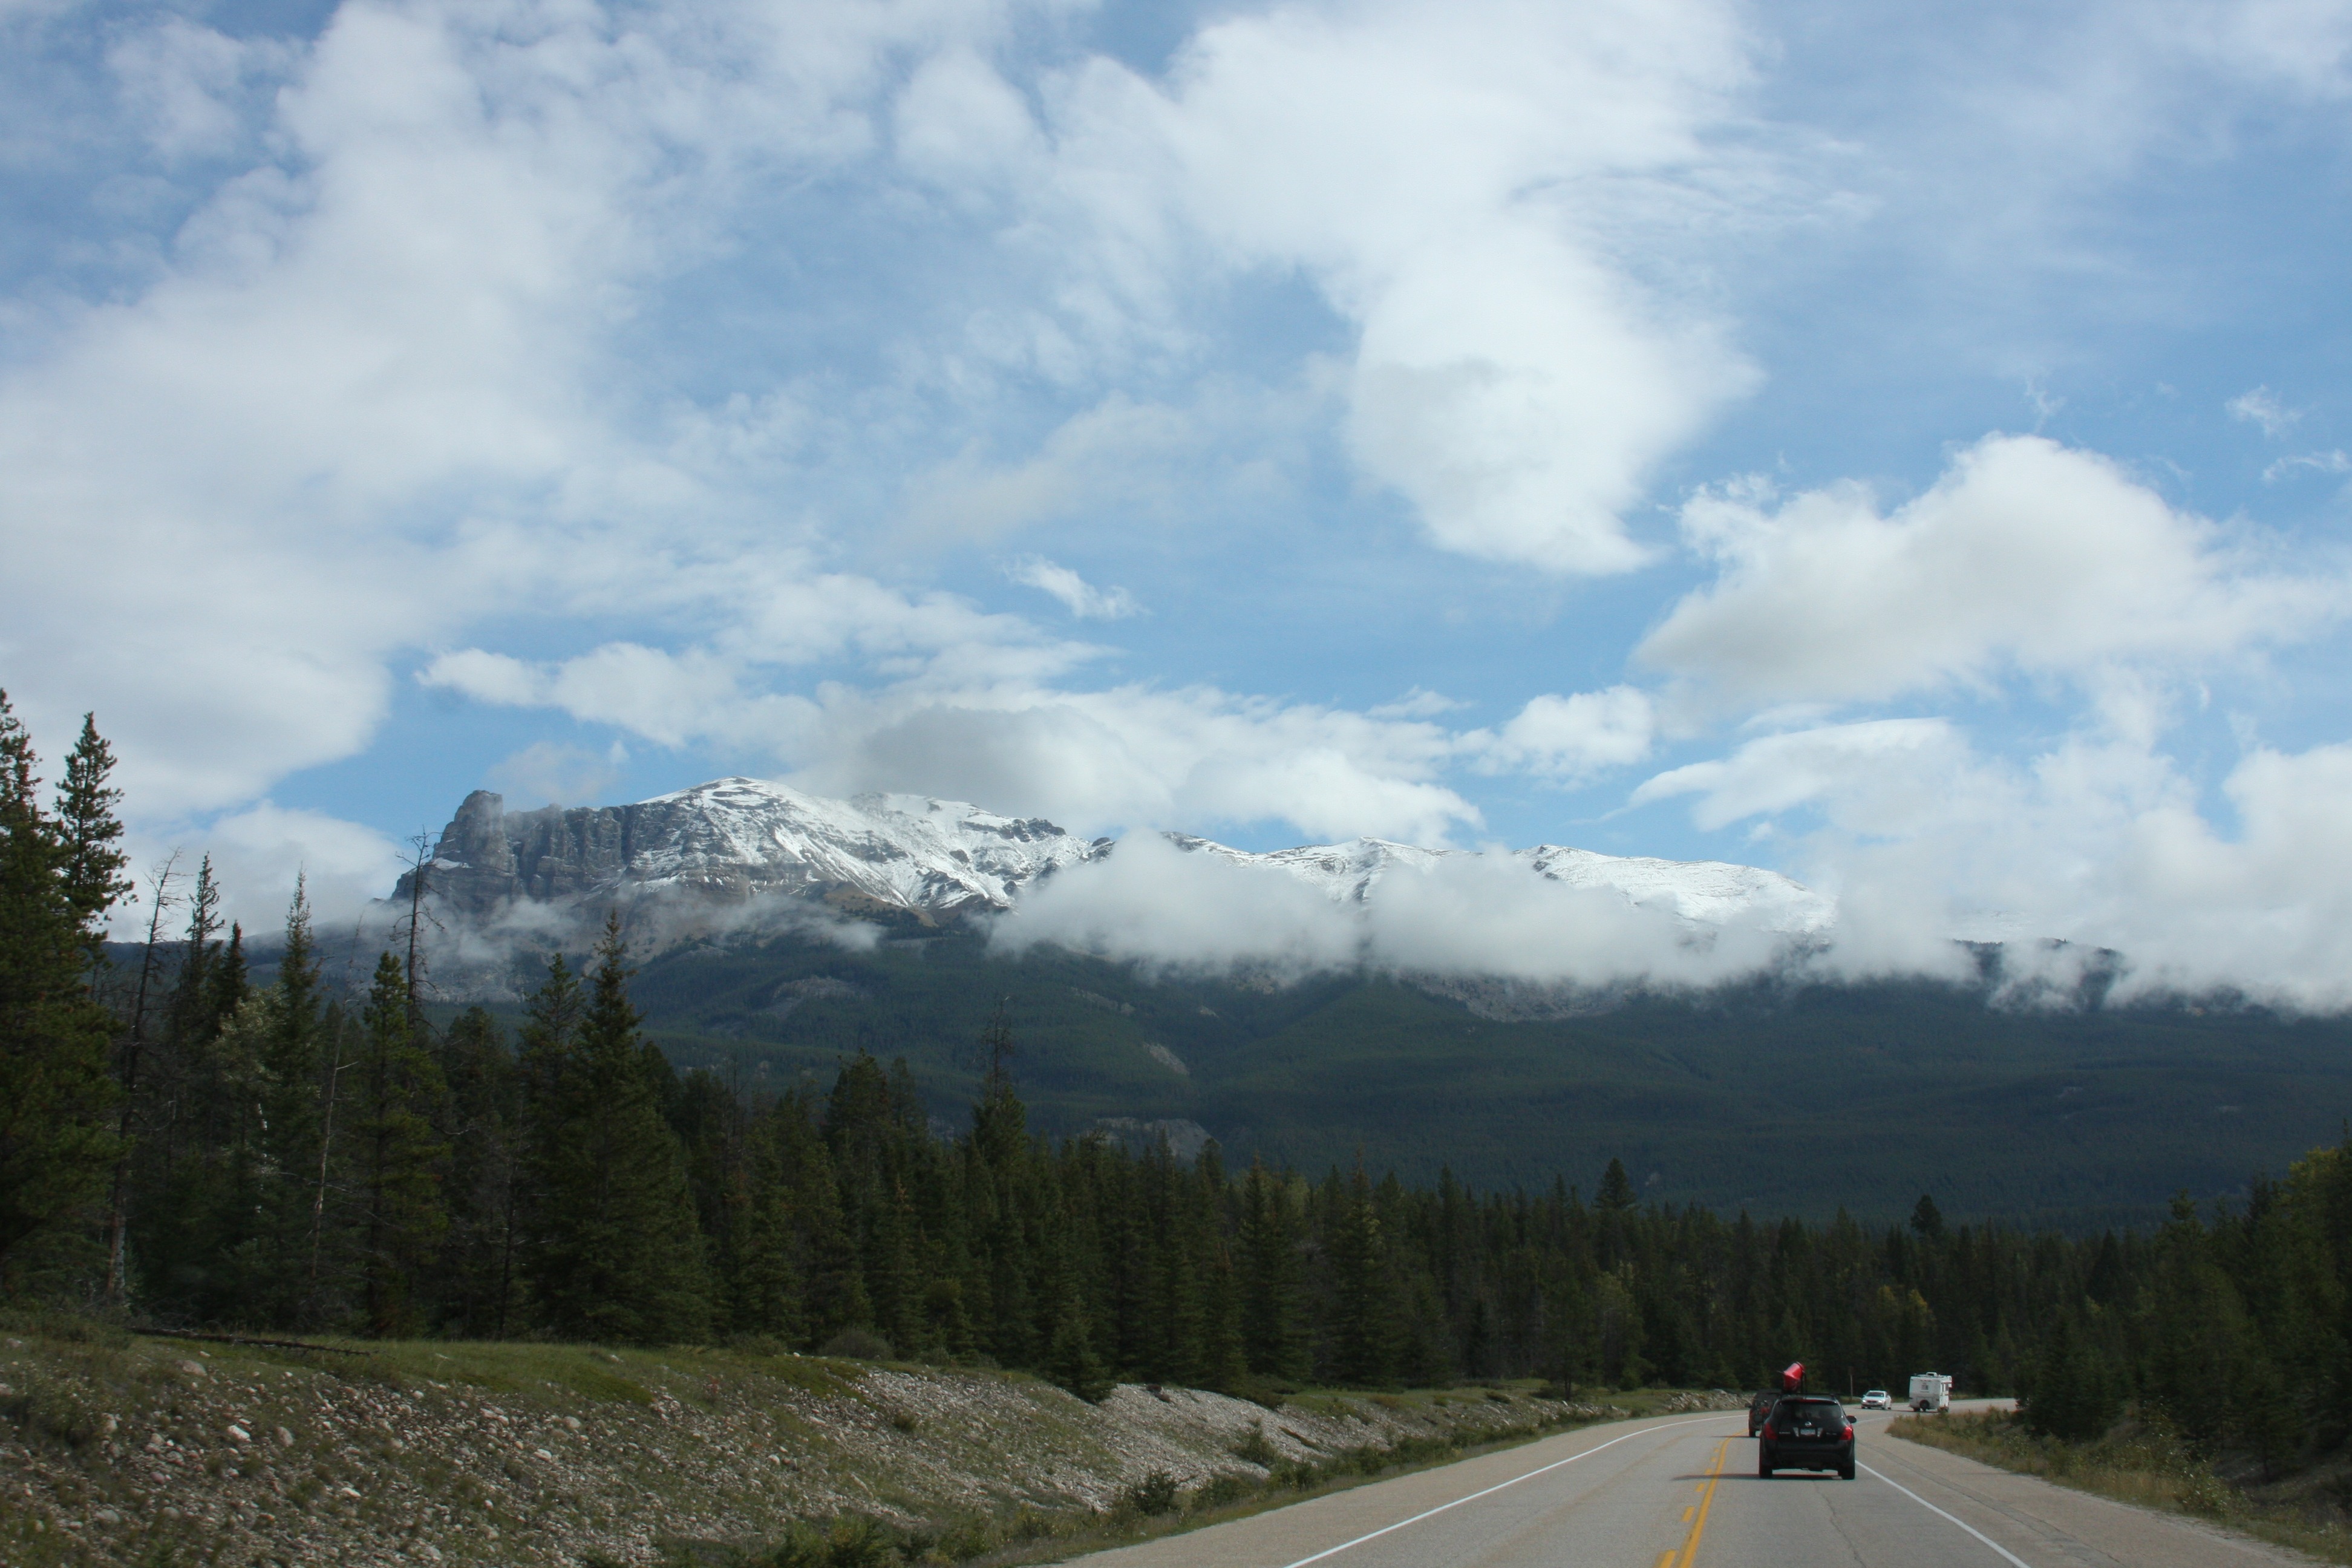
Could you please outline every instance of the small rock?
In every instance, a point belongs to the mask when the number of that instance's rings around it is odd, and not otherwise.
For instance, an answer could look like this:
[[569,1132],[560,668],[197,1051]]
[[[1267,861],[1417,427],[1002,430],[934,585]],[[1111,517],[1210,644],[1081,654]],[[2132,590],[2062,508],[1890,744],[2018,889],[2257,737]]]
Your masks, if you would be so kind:
[[207,1371],[198,1361],[184,1359],[177,1363],[177,1370],[185,1374],[201,1378],[209,1376]]
[[416,1553],[428,1561],[440,1562],[443,1555],[439,1550],[430,1542],[420,1542],[416,1545]]
[[562,1418],[562,1424],[571,1431],[577,1432],[583,1430],[583,1423],[575,1416],[566,1415]]
[[111,1437],[119,1429],[120,1423],[117,1416],[109,1413],[104,1416],[100,1427],[100,1436],[103,1437]]
[[226,1434],[235,1442],[241,1445],[251,1442],[250,1434],[239,1425],[230,1424],[226,1428]]
[[275,1429],[275,1435],[281,1447],[290,1448],[294,1443],[294,1436],[287,1427],[280,1426]]
[[555,1457],[549,1451],[543,1448],[533,1450],[535,1457],[543,1461],[552,1462]]
[[337,1489],[335,1495],[350,1500],[360,1500],[362,1495],[359,1491],[348,1485]]
[[105,1526],[115,1526],[121,1522],[122,1517],[119,1512],[111,1509],[102,1508],[94,1511],[92,1517],[95,1521]]

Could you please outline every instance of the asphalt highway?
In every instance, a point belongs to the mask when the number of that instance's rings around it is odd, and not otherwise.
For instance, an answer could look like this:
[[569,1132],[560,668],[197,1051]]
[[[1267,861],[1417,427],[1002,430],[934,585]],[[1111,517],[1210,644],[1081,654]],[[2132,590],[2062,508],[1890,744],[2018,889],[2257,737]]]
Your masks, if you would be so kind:
[[2245,1568],[2310,1561],[2193,1521],[2107,1501],[1884,1436],[1886,1415],[1862,1417],[1855,1480],[1790,1471],[1761,1480],[1744,1412],[1612,1424],[1321,1498],[1239,1521],[1078,1559],[1089,1568],[1700,1568],[1770,1563],[1777,1568]]

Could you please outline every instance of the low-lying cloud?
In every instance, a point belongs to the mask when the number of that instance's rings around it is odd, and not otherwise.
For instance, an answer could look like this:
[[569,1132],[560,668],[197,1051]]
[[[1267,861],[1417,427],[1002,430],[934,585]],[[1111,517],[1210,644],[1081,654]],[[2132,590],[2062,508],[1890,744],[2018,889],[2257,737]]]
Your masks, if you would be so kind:
[[1153,968],[1239,969],[1283,980],[1342,968],[1504,982],[1569,992],[1644,987],[1683,990],[1740,979],[1799,959],[1811,944],[1800,934],[1766,929],[1774,910],[1715,927],[1695,924],[1655,904],[1633,902],[1616,891],[1565,886],[1502,854],[1452,854],[1390,865],[1364,899],[1337,898],[1276,867],[1181,848],[1160,835],[1138,834],[1099,861],[1066,868],[1030,892],[991,927],[992,947],[1011,954],[1049,943]]

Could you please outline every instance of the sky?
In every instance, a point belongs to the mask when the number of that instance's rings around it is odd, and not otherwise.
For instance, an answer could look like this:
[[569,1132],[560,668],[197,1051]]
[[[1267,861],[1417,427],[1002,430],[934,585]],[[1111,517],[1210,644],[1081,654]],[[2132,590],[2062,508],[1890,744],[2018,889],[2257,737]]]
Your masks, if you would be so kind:
[[825,793],[923,792],[1101,834],[1177,828],[1255,849],[1366,836],[1463,847],[1543,844],[1768,866],[1835,895],[1858,952],[1896,965],[1969,931],[2118,948],[2152,981],[2334,1008],[2352,1003],[2351,413],[2348,409],[2352,4],[2314,0],[1916,6],[1853,3],[1164,4],[508,0],[142,5],[0,0],[0,683],[51,757],[88,710],[117,748],[136,853],[213,853],[238,915],[268,924],[300,869],[328,912],[388,891],[402,842],[487,786],[515,806],[623,802],[739,773]]

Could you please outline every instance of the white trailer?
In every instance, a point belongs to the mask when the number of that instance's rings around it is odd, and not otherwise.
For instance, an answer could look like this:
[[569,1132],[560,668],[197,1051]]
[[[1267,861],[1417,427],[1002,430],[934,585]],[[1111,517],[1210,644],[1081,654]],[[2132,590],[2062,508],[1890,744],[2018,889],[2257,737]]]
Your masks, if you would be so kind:
[[1939,1414],[1948,1413],[1950,1402],[1950,1388],[1952,1380],[1948,1374],[1929,1373],[1915,1374],[1909,1379],[1909,1406],[1917,1413],[1934,1412]]

